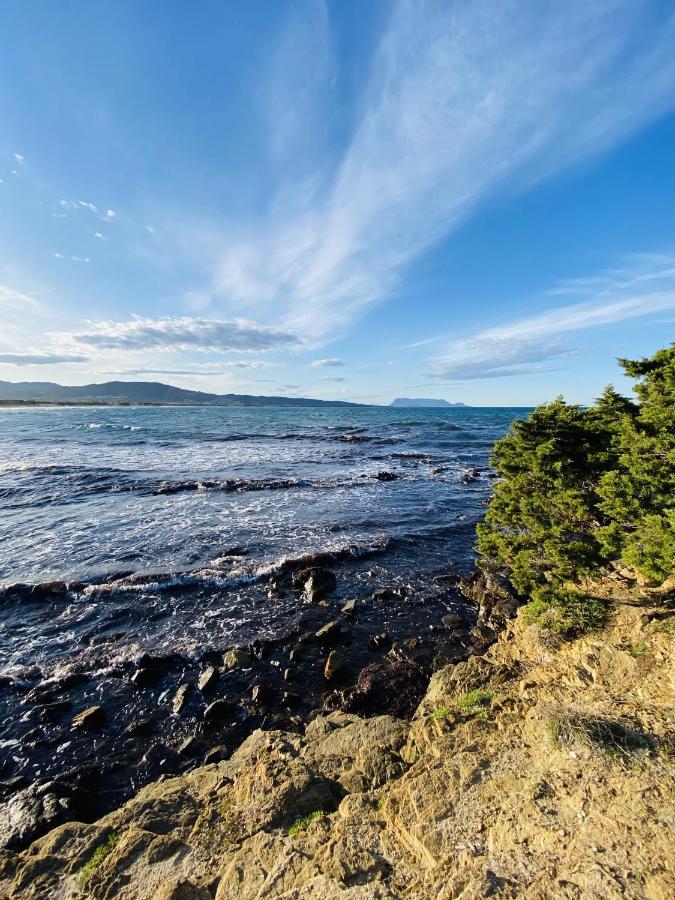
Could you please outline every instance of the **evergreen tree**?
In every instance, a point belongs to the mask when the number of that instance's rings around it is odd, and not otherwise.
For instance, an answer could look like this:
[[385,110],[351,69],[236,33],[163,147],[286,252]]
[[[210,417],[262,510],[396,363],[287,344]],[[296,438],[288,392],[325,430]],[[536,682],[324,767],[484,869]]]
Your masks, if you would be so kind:
[[641,379],[636,387],[637,405],[608,387],[592,408],[585,410],[559,399],[537,408],[527,420],[515,422],[509,434],[495,445],[492,462],[499,476],[484,522],[477,528],[480,565],[507,573],[516,590],[530,597],[529,618],[565,632],[582,631],[601,623],[603,605],[574,588],[573,582],[615,559],[622,558],[650,578],[664,578],[675,571],[675,348],[669,348],[642,362],[620,361],[628,374]]

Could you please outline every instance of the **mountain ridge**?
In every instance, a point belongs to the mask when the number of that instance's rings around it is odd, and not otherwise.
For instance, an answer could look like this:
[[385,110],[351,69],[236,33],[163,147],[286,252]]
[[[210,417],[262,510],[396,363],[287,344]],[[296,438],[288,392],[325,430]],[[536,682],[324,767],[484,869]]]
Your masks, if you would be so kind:
[[417,398],[397,398],[389,404],[390,407],[409,408],[449,408],[466,407],[467,403],[459,402],[452,403],[443,399]]
[[347,407],[363,405],[339,400],[321,400],[312,398],[238,394],[217,394],[180,388],[160,382],[132,382],[116,381],[76,386],[66,386],[53,382],[16,382],[0,381],[0,402],[47,403],[65,403],[72,402],[110,405],[136,403],[167,405],[242,406],[317,406],[330,406]]

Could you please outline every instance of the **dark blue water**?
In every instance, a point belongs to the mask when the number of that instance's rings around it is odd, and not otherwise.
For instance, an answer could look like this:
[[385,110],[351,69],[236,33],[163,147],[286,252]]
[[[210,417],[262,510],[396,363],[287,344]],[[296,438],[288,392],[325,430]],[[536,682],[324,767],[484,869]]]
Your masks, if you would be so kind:
[[[215,746],[232,750],[255,728],[298,729],[316,707],[344,708],[363,668],[413,657],[409,665],[414,691],[403,695],[408,715],[433,668],[470,654],[475,612],[460,595],[453,580],[472,566],[475,525],[483,515],[493,482],[488,463],[491,445],[524,410],[502,409],[407,410],[363,407],[354,409],[62,408],[0,409],[0,796],[34,809],[31,790],[58,790],[60,817],[90,820],[118,805],[149,780],[201,764]],[[329,648],[315,634],[336,617],[344,622],[339,639],[348,663],[336,682],[327,682],[323,671]],[[293,580],[307,566],[328,566],[338,580],[336,590],[313,604]],[[0,835],[17,848],[56,823],[37,821],[30,835],[14,836],[10,806],[4,826],[0,808]],[[105,725],[83,731],[72,722],[75,714],[94,704],[104,707]],[[224,667],[223,652],[234,647],[249,647],[252,663],[242,670]],[[205,709],[216,697],[228,703],[228,721],[209,723]],[[207,694],[198,689],[199,678],[209,664],[220,670],[215,688]],[[188,703],[178,714],[171,703],[182,683],[190,688]],[[350,598],[357,598],[357,612],[347,620],[340,611]],[[187,737],[192,741],[188,754],[179,749]],[[260,685],[268,698],[255,699]]]
[[[481,517],[491,484],[487,468],[490,448],[523,409],[408,410],[366,407],[345,409],[113,408],[3,409],[0,413],[0,586],[59,579],[85,582],[44,624],[24,613],[18,622],[9,605],[0,619],[0,671],[38,663],[52,666],[80,651],[81,631],[118,621],[116,605],[133,606],[126,648],[187,649],[209,642],[268,636],[282,626],[289,609],[257,604],[256,585],[287,560],[323,553],[334,554],[345,593],[358,592],[358,580],[366,577],[411,582],[420,586],[449,564],[470,565],[475,524]],[[378,480],[382,472],[396,476],[394,480]],[[186,600],[182,587],[192,588]]]

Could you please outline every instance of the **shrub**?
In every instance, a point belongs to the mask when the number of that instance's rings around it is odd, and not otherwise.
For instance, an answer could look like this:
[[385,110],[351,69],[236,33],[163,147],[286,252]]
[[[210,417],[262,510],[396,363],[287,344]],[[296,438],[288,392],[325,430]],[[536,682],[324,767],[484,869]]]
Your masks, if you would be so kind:
[[289,835],[292,836],[305,831],[313,821],[326,815],[326,811],[319,809],[304,817],[296,819],[289,828]]
[[78,876],[81,885],[85,884],[94,872],[109,855],[119,841],[119,835],[113,832],[107,838],[104,843],[98,846],[90,858],[80,870]]
[[562,398],[536,408],[527,420],[514,422],[509,434],[495,444],[492,461],[499,476],[484,522],[477,527],[479,563],[483,569],[504,572],[518,592],[531,598],[526,615],[530,621],[566,634],[579,634],[602,625],[607,610],[597,598],[569,590],[568,583],[596,573],[599,567],[621,558],[649,579],[662,580],[675,572],[675,345],[641,361],[619,360],[626,373],[635,378],[638,403],[633,403],[609,387],[589,410],[565,403]]

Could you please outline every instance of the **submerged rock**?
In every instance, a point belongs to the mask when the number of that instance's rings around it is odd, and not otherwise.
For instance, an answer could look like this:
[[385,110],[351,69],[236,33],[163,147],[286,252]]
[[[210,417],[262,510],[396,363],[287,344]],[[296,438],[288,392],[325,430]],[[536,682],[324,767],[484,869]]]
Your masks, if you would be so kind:
[[294,587],[301,589],[310,601],[314,602],[323,598],[334,591],[336,587],[336,576],[331,570],[321,567],[312,567],[297,573],[293,580]]

